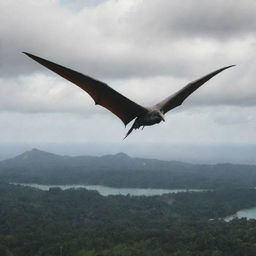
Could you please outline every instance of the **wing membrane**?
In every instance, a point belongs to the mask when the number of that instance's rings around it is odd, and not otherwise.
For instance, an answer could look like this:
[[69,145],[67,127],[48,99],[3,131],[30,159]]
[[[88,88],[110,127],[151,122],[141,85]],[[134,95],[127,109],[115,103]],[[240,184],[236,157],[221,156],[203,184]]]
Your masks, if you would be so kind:
[[165,113],[178,106],[182,104],[185,99],[201,86],[213,77],[224,70],[234,66],[235,65],[229,65],[231,66],[224,67],[210,73],[192,82],[191,82],[183,88],[174,94],[168,97],[159,103],[154,106],[154,108],[156,108]]
[[126,125],[132,120],[136,117],[141,115],[147,112],[147,109],[137,104],[116,91],[103,82],[94,79],[81,73],[57,64],[29,53],[23,52],[28,56],[42,65],[66,79],[75,84],[85,91],[92,97],[96,104],[98,104],[106,108],[122,120],[125,125]]

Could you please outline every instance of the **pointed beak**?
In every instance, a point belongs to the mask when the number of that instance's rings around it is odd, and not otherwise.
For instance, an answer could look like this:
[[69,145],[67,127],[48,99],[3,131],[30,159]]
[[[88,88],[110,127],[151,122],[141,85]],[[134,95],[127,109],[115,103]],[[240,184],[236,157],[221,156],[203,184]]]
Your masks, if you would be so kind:
[[162,113],[161,116],[162,121],[166,122],[165,121],[164,116]]

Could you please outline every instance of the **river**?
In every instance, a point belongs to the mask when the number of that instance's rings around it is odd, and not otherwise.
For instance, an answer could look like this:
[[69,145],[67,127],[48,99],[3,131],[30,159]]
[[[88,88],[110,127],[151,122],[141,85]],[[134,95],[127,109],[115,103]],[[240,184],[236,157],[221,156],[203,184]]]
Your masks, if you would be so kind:
[[62,190],[83,188],[90,190],[94,190],[98,191],[101,195],[105,196],[112,195],[121,195],[142,196],[147,196],[162,195],[168,193],[192,192],[201,192],[206,190],[194,189],[164,189],[142,188],[116,188],[98,185],[49,185],[33,184],[13,183],[11,184],[34,187],[38,189],[47,191],[51,188],[54,187],[58,187],[62,189]]

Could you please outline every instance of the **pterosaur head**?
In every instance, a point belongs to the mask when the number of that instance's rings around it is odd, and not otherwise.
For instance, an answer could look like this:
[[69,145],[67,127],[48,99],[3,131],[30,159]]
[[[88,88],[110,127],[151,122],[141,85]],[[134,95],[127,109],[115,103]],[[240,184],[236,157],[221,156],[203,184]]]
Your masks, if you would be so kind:
[[143,121],[147,124],[145,125],[152,125],[158,123],[162,122],[160,121],[165,121],[164,114],[159,110],[154,110],[150,112],[146,115],[145,116]]

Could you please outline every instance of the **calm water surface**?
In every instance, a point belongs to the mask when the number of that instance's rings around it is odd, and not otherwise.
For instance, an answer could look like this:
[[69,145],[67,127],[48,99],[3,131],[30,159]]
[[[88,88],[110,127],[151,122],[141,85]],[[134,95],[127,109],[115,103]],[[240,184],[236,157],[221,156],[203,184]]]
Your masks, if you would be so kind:
[[51,188],[54,187],[58,187],[64,190],[74,188],[72,189],[84,188],[90,190],[94,190],[98,191],[101,195],[105,196],[112,195],[128,195],[128,194],[132,196],[149,196],[160,195],[168,193],[190,192],[201,192],[206,190],[194,189],[153,189],[149,188],[145,189],[139,188],[116,188],[98,185],[47,185],[35,184],[31,184],[11,183],[13,184],[27,186],[33,187],[42,190],[48,191],[50,187]]
[[[54,187],[58,187],[62,189],[62,190],[71,189],[75,189],[84,188],[90,190],[94,190],[98,191],[101,195],[105,196],[112,195],[128,195],[128,194],[132,196],[149,196],[160,195],[168,193],[192,192],[202,192],[207,190],[193,189],[153,189],[149,188],[145,189],[139,188],[116,188],[98,185],[49,185],[31,184],[15,183],[11,183],[13,184],[33,187],[42,190],[47,191],[51,188]],[[224,218],[225,221],[230,221],[235,218],[240,218],[244,217],[248,219],[256,219],[256,207],[255,207],[247,209],[243,209],[239,211],[235,214]]]
[[244,217],[248,219],[256,219],[256,207],[252,207],[254,208],[244,209],[239,211],[235,214],[227,217],[223,219],[228,222],[229,221],[230,221],[235,218],[242,218]]

